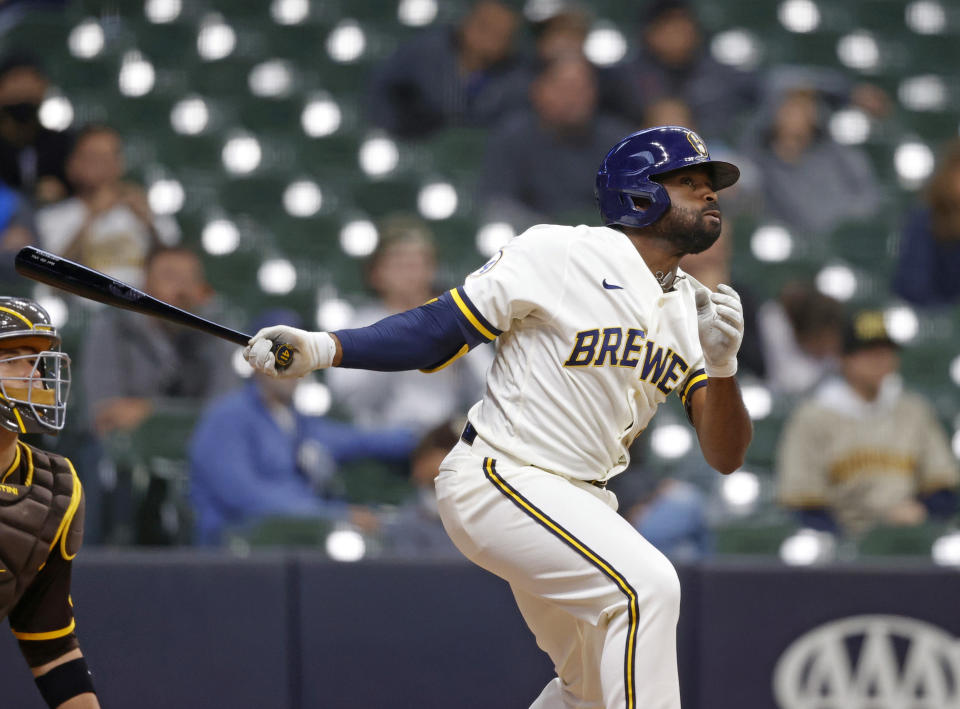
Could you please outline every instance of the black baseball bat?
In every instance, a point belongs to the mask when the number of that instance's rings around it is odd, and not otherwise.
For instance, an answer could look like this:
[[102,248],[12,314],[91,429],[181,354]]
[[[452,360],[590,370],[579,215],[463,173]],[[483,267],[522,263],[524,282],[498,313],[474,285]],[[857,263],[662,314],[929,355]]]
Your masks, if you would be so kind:
[[[21,275],[82,297],[112,306],[160,318],[176,324],[192,328],[224,339],[239,345],[246,345],[251,336],[201,317],[153,297],[123,282],[90,268],[35,247],[29,246],[22,248],[15,257],[15,269]],[[277,342],[273,347],[277,368],[282,369],[289,365],[294,352],[289,345]]]

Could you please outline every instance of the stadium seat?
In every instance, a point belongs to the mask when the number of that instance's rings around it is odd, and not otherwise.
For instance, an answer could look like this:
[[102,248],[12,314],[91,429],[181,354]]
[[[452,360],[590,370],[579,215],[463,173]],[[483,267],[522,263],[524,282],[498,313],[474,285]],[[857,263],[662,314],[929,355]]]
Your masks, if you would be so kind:
[[883,526],[873,528],[858,540],[857,547],[860,557],[903,556],[929,556],[934,541],[947,532],[947,524],[931,522],[916,526],[890,527]]
[[299,547],[322,548],[325,539],[333,527],[329,521],[317,519],[282,517],[269,517],[247,527],[233,529],[225,533],[227,546],[234,548],[239,546],[262,547]]
[[749,555],[776,556],[784,540],[796,530],[796,525],[789,521],[758,522],[749,520],[738,522],[727,522],[715,528],[715,550],[717,555]]

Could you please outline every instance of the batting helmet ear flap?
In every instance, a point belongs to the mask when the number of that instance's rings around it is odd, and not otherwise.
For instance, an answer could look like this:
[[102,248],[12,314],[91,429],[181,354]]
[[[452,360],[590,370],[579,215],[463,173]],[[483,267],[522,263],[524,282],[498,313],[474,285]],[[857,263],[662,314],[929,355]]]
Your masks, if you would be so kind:
[[663,185],[653,180],[638,181],[634,175],[608,174],[603,177],[603,186],[599,184],[601,180],[599,174],[596,194],[599,207],[607,225],[614,223],[630,226],[642,227],[651,224],[660,218],[668,210],[670,202],[668,193]]

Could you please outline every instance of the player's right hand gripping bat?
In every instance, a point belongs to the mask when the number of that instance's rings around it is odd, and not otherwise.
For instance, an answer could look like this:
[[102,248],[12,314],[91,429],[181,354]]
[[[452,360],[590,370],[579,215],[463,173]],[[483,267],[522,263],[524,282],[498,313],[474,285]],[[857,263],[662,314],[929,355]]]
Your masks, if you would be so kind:
[[[90,268],[32,246],[21,248],[15,258],[15,269],[21,275],[82,297],[116,307],[160,318],[216,336],[242,346],[247,344],[251,336],[208,320],[153,297],[125,283]],[[292,360],[294,350],[287,344],[277,342],[272,348],[278,370],[286,368]]]

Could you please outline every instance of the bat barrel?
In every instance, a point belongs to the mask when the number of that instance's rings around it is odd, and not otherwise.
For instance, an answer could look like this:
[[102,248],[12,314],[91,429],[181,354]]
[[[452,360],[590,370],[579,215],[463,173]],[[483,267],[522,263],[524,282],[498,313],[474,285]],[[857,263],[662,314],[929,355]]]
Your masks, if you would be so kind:
[[130,285],[70,260],[28,245],[21,249],[15,257],[15,268],[21,275],[82,297],[109,305],[160,318],[176,324],[199,330],[244,346],[250,338],[246,334],[213,322],[155,298]]

